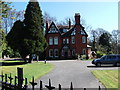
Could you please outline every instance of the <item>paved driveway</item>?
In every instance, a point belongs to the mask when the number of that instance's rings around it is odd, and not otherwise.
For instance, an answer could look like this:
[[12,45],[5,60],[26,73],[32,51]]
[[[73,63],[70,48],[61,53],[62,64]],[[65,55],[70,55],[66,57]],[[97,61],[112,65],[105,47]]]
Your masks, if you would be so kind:
[[[51,79],[52,83],[52,85],[56,87],[57,88],[59,83],[60,84],[62,85],[62,88],[68,88],[70,87],[70,83],[73,82],[73,87],[76,88],[98,88],[100,85],[103,89],[104,87],[95,77],[90,71],[92,70],[99,69],[117,69],[117,67],[105,67],[107,68],[103,67],[99,68],[94,67],[94,65],[91,65],[91,61],[83,61],[77,60],[79,61],[75,60],[69,60],[65,61],[61,60],[63,61],[49,61],[47,62],[51,63],[55,65],[55,69],[54,67],[53,71],[46,75],[42,77],[36,82],[40,83],[39,82],[39,80],[42,80],[43,81],[43,85],[48,85],[48,80]],[[39,85],[38,83],[38,86],[35,86],[39,88]]]

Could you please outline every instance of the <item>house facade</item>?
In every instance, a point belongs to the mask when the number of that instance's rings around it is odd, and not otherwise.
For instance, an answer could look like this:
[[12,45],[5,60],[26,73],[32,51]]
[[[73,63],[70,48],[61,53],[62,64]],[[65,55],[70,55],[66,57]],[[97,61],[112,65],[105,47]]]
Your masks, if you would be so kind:
[[70,19],[69,21],[69,25],[67,26],[57,26],[53,21],[49,26],[47,22],[46,23],[46,29],[45,36],[47,43],[48,41],[48,46],[45,53],[46,57],[46,59],[72,59],[76,58],[77,55],[88,55],[87,40],[88,35],[87,34],[84,29],[84,28],[80,23],[80,15],[81,14],[77,13],[75,15],[75,25],[71,25]]

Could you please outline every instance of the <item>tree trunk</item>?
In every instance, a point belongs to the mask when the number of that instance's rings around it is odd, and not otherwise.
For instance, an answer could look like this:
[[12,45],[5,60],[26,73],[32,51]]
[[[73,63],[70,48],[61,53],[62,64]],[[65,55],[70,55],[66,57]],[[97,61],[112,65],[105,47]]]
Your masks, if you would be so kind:
[[28,63],[32,63],[32,54],[30,54],[30,57]]

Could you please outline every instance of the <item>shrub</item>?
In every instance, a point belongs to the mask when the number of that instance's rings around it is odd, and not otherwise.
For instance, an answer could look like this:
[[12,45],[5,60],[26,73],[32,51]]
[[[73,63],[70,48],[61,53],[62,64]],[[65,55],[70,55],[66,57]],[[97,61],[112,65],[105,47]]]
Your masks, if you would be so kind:
[[107,55],[106,54],[100,51],[97,51],[96,55],[98,59],[99,58],[103,56],[103,55]]
[[86,59],[86,55],[82,55],[81,57],[82,59]]

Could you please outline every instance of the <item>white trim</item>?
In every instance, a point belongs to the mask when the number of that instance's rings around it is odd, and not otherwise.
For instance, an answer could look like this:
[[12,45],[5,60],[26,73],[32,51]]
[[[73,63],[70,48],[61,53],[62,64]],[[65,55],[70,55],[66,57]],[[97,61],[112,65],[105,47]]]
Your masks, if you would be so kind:
[[[53,49],[49,49],[49,57],[53,57]],[[52,51],[52,56],[51,54]]]

